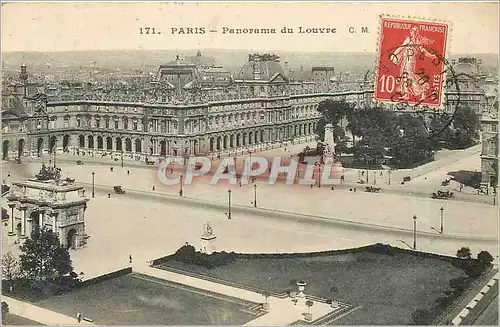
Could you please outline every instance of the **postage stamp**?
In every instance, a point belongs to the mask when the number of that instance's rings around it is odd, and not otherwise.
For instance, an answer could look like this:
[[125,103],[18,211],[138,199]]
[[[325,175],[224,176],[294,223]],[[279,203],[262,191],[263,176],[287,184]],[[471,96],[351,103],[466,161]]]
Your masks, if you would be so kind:
[[444,82],[446,44],[448,31],[448,25],[442,23],[388,18],[381,17],[381,30],[378,54],[378,62],[375,91],[374,96],[375,100],[383,102],[404,102],[410,105],[418,105],[436,107],[441,105]]

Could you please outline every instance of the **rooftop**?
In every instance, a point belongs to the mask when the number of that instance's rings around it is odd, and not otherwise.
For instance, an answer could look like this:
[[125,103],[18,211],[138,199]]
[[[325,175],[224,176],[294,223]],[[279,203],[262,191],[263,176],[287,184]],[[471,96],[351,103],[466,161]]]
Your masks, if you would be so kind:
[[11,183],[15,186],[21,187],[25,187],[29,189],[34,189],[50,191],[54,191],[57,193],[61,193],[77,191],[85,188],[82,186],[71,184],[64,181],[48,180],[50,181],[40,181],[33,179],[21,181]]

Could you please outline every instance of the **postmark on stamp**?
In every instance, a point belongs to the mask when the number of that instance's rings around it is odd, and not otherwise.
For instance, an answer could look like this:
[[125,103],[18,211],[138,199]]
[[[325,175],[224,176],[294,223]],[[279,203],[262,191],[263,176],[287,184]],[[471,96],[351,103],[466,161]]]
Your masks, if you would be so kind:
[[378,60],[374,99],[381,102],[402,103],[414,106],[418,105],[432,107],[441,106],[445,81],[445,59],[448,25],[442,23],[381,17],[380,39],[378,53]]

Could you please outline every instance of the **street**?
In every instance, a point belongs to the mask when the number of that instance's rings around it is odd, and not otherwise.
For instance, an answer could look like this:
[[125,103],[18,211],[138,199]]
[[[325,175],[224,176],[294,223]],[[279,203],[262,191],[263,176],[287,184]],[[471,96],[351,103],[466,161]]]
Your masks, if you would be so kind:
[[499,310],[498,297],[498,293],[497,295],[489,304],[485,309],[474,322],[473,325],[483,325],[498,326],[499,321],[498,318]]
[[[257,180],[256,187],[251,184],[240,187],[233,185],[208,185],[197,180],[193,185],[183,185],[184,198],[178,196],[180,185],[168,186],[158,184],[156,167],[114,167],[113,173],[107,164],[98,163],[79,166],[60,160],[57,167],[62,168],[63,178],[70,177],[85,185],[89,198],[92,191],[92,172],[95,173],[95,198],[91,198],[86,213],[86,229],[90,237],[87,248],[71,252],[76,271],[84,271],[87,278],[128,266],[129,255],[144,262],[172,253],[186,242],[199,246],[203,224],[209,221],[218,237],[214,245],[220,250],[248,253],[263,252],[298,252],[321,251],[361,246],[380,242],[404,248],[413,246],[413,216],[417,216],[417,250],[439,253],[454,256],[459,248],[467,245],[475,256],[480,250],[487,250],[497,259],[498,221],[487,217],[496,217],[497,206],[469,202],[437,200],[411,194],[412,188],[425,187],[426,175],[422,175],[417,184],[393,185],[393,192],[376,194],[350,191],[347,185],[335,189],[281,184],[271,185]],[[12,173],[11,179],[32,177],[39,169],[41,164],[35,162],[19,164],[5,163],[5,170]],[[476,163],[477,157],[473,155],[443,164],[439,173],[431,172],[427,174],[435,182],[440,179],[441,174],[449,169],[465,169]],[[231,196],[233,219],[228,220],[225,214],[228,210],[228,189],[232,189]],[[14,249],[13,240],[4,236],[4,250]],[[118,184],[127,192],[123,195],[114,194],[112,187]],[[443,214],[443,235],[438,234]],[[174,176],[180,176],[179,172],[174,171]],[[252,205],[257,198],[257,206]]]

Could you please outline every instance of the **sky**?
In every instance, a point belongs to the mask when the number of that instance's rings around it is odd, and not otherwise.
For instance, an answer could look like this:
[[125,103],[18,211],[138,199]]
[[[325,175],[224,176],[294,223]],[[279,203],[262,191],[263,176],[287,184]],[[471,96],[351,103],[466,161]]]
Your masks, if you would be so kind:
[[[498,3],[259,3],[243,2],[223,3],[89,3],[7,3],[2,5],[2,51],[33,51],[126,50],[233,49],[255,51],[347,52],[377,52],[377,46],[380,15],[389,15],[447,22],[451,27],[448,37],[448,49],[450,53],[489,53],[498,54]],[[277,34],[246,34],[234,35],[222,33],[223,27],[234,28],[276,28]],[[299,26],[305,28],[335,28],[337,33],[313,34],[297,34]],[[171,28],[205,28],[206,34],[172,34]],[[140,28],[153,27],[162,34],[150,35],[140,34]],[[294,34],[280,34],[280,29],[286,26],[294,29]],[[367,27],[370,33],[361,33],[361,27]],[[357,33],[348,33],[351,26]],[[208,29],[217,29],[213,34]]]

